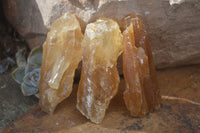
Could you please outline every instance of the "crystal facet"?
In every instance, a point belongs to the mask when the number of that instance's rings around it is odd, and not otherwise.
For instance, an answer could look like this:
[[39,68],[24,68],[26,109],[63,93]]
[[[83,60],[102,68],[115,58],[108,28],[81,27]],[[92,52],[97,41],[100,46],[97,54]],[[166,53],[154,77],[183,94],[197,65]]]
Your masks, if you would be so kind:
[[116,94],[118,90],[119,81],[120,81],[118,73],[116,66],[118,57],[122,52],[123,48],[122,41],[122,35],[118,25],[114,20],[104,18],[106,19],[100,19],[93,23],[88,24],[86,28],[84,38],[82,44],[82,68],[81,79],[79,84],[77,100],[77,107],[82,114],[95,123],[100,123],[103,119],[107,108],[108,108],[110,101]]
[[62,17],[58,19],[52,24],[50,32],[48,33],[46,41],[43,46],[43,55],[41,71],[41,78],[39,87],[40,95],[40,99],[39,103],[41,108],[46,112],[52,114],[54,110],[58,103],[59,103],[69,96],[71,94],[73,82],[74,74],[75,70],[78,66],[78,65],[81,60],[81,44],[83,37],[83,35],[81,31],[80,25],[76,17],[69,13],[65,13]]
[[141,117],[145,115],[150,111],[154,111],[154,110],[159,108],[161,99],[160,97],[160,93],[157,82],[155,66],[154,66],[152,54],[148,38],[147,33],[143,30],[141,21],[138,16],[131,15],[127,15],[124,19],[124,27],[125,31],[123,33],[124,52],[123,57],[123,70],[126,83],[126,89],[124,92],[124,100],[126,105],[132,116],[139,117]]

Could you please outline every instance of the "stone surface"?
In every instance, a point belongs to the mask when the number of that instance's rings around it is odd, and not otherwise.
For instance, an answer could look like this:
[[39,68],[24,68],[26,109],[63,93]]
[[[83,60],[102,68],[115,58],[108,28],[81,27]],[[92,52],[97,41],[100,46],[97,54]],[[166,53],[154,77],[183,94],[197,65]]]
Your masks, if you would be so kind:
[[122,52],[123,47],[122,42],[122,35],[117,22],[110,19],[100,19],[95,22],[88,24],[85,31],[84,38],[82,44],[82,68],[81,77],[78,90],[77,99],[77,107],[80,112],[94,123],[100,123],[103,119],[105,115],[106,110],[110,104],[110,100],[115,96],[118,90],[119,80],[119,76],[116,65],[117,65],[117,60],[119,56]]
[[4,1],[0,1],[0,74],[12,72],[11,71],[16,67],[15,54],[18,50],[19,49],[24,49],[24,55],[27,55],[28,51],[28,47],[24,40],[8,22],[7,22],[3,12],[2,3]]
[[200,63],[200,44],[199,46],[200,40],[199,41],[200,31],[200,5],[199,0],[185,0],[179,3],[181,4],[170,5],[172,0],[122,0],[56,0],[14,0],[4,0],[3,3],[4,7],[4,11],[8,20],[19,33],[26,38],[29,43],[29,46],[33,48],[34,46],[43,44],[44,41],[51,24],[64,13],[67,12],[75,13],[80,20],[82,27],[83,32],[86,24],[94,21],[100,17],[109,17],[114,19],[119,20],[124,17],[124,15],[131,13],[135,13],[139,14],[143,17],[146,22],[146,28],[149,35],[156,67],[160,68]]
[[126,88],[124,92],[124,100],[126,105],[132,116],[137,117],[142,117],[146,115],[151,111],[151,112],[160,107],[161,98],[160,96],[160,92],[158,87],[156,73],[154,64],[152,56],[151,49],[149,42],[148,37],[145,31],[143,30],[141,20],[137,17],[139,16],[131,15],[127,15],[124,19],[124,25],[125,29],[123,33],[123,42],[124,46],[123,61],[123,70],[124,76],[126,83]]
[[[76,103],[78,84],[74,84],[74,90],[69,98],[63,101],[58,107],[55,112],[52,116],[46,114],[42,111],[38,105],[35,106],[22,117],[18,120],[14,122],[8,127],[0,131],[2,133],[9,133],[18,132],[22,133],[33,132],[48,133],[46,132],[59,133],[63,133],[67,132],[74,133],[80,132],[85,133],[127,133],[150,132],[156,133],[177,132],[191,133],[192,132],[196,133],[200,132],[200,126],[199,128],[200,118],[199,120],[200,112],[200,105],[196,104],[200,102],[200,66],[192,66],[188,67],[182,67],[170,69],[162,70],[158,71],[158,80],[162,96],[163,96],[161,108],[159,111],[150,114],[142,118],[134,118],[130,116],[125,106],[123,99],[123,93],[125,86],[125,82],[122,77],[119,86],[119,93],[115,96],[111,102],[105,118],[101,124],[97,125],[90,122],[76,109]],[[169,96],[168,100],[165,96]],[[185,100],[192,100],[188,101]]]
[[81,44],[83,37],[80,26],[79,22],[75,16],[69,13],[67,13],[55,21],[52,25],[51,29],[47,36],[47,38],[43,46],[43,54],[41,71],[41,75],[39,87],[40,96],[40,100],[39,102],[42,109],[46,112],[52,114],[54,110],[57,105],[71,94],[74,78],[75,69],[77,68],[82,56],[81,55]]
[[117,63],[117,59],[122,52],[123,47],[122,42],[122,35],[117,22],[110,19],[100,19],[95,22],[88,24],[85,31],[84,38],[82,44],[82,68],[81,77],[78,90],[77,99],[77,107],[80,112],[94,123],[100,123],[103,119],[105,115],[106,109],[108,108],[110,101],[116,94],[118,90],[118,85],[120,81],[118,72],[116,67]]
[[23,96],[22,91],[21,93],[20,85],[13,80],[10,74],[0,74],[0,131],[3,127],[7,126],[15,120],[18,119],[28,110],[35,104],[37,104],[38,101],[36,97],[32,96],[31,97],[27,97]]

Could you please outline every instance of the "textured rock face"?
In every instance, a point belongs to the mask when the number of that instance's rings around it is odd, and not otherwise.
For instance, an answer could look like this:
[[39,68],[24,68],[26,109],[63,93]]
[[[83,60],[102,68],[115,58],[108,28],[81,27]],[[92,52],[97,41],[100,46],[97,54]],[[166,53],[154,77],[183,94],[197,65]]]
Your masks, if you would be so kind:
[[77,97],[77,107],[82,114],[95,123],[100,123],[103,119],[107,108],[108,108],[110,101],[116,94],[118,90],[119,81],[119,75],[116,66],[118,57],[122,52],[122,37],[121,32],[117,23],[110,19],[100,19],[95,22],[87,25],[82,44],[82,57],[83,55],[82,64],[82,68],[81,79],[79,85]]
[[47,39],[43,46],[43,55],[41,71],[41,77],[39,86],[40,98],[39,104],[44,111],[49,113],[52,114],[54,110],[58,103],[59,103],[66,98],[71,94],[74,76],[75,70],[78,66],[78,65],[81,60],[81,44],[83,37],[79,23],[75,16],[69,13],[66,13],[60,18],[54,22],[49,33],[48,32]]
[[[30,47],[43,44],[48,30],[49,30],[51,24],[64,13],[67,12],[75,13],[77,17],[81,20],[82,30],[83,31],[86,24],[94,21],[100,17],[109,17],[119,21],[125,15],[131,13],[135,13],[139,14],[143,17],[146,22],[146,28],[149,35],[156,67],[159,68],[189,64],[195,64],[200,63],[200,42],[199,38],[200,34],[200,5],[199,0],[185,0],[177,3],[181,4],[175,4],[175,0],[166,1],[160,0],[88,0],[27,0],[4,0],[3,4],[5,13],[8,20],[17,30],[20,34],[24,36],[29,43]],[[173,7],[169,4],[173,2],[174,3]]]
[[153,111],[159,108],[161,99],[157,81],[157,78],[154,64],[152,56],[151,49],[149,42],[148,37],[145,31],[143,30],[142,25],[140,20],[137,16],[131,15],[129,15],[124,18],[125,31],[123,33],[124,52],[123,55],[123,70],[126,83],[126,88],[124,92],[124,100],[126,105],[132,116],[139,117],[145,116],[148,112]]
[[43,19],[41,15],[41,11],[39,10],[38,5],[35,0],[15,0],[17,1],[10,0],[7,0],[3,1],[4,12],[7,19],[12,25],[27,41],[30,47],[32,48],[36,46],[41,45],[44,43],[48,31],[44,23]]

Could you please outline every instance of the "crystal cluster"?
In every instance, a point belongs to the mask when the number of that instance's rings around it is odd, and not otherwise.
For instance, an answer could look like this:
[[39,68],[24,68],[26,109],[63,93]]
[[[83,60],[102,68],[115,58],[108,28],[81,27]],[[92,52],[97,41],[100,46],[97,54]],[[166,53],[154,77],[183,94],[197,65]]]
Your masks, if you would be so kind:
[[122,43],[122,37],[121,32],[117,23],[110,19],[100,19],[95,22],[88,24],[85,31],[84,38],[82,44],[82,68],[81,79],[79,85],[77,97],[77,107],[80,112],[94,123],[100,123],[103,119],[107,108],[108,108],[110,101],[116,94],[118,90],[118,85],[120,80],[118,72],[116,67],[117,63],[118,56],[122,53],[123,48]]
[[137,117],[141,117],[159,108],[161,99],[156,77],[156,73],[151,50],[147,34],[142,27],[142,23],[138,16],[128,15],[123,19],[124,30],[125,29],[122,36],[118,23],[108,18],[99,19],[95,22],[88,24],[86,27],[84,37],[81,31],[80,24],[74,15],[69,13],[56,20],[53,24],[50,31],[47,36],[47,39],[43,46],[43,56],[41,72],[40,89],[40,107],[46,112],[52,114],[58,104],[70,95],[72,89],[74,74],[75,70],[82,58],[82,68],[81,77],[78,89],[77,98],[77,108],[82,114],[95,123],[99,123],[103,120],[107,108],[108,108],[110,101],[117,93],[120,79],[116,66],[118,58],[123,51],[123,46],[124,44],[123,65],[123,70],[126,83],[126,88],[124,92],[124,100],[126,105],[132,116]]
[[126,89],[124,92],[124,100],[126,105],[132,116],[139,117],[141,117],[145,115],[149,112],[159,108],[161,99],[156,77],[156,73],[151,50],[148,38],[147,33],[143,30],[141,21],[137,16],[131,15],[127,15],[124,19],[124,23],[123,42],[124,46],[123,63],[123,71],[126,83]]
[[78,66],[78,65],[81,60],[81,44],[83,37],[80,26],[79,22],[75,16],[69,13],[66,13],[52,24],[51,29],[47,36],[47,38],[43,46],[43,55],[41,71],[41,78],[39,86],[40,95],[40,99],[39,103],[41,108],[46,112],[52,114],[54,110],[57,105],[71,94],[72,89],[75,70]]

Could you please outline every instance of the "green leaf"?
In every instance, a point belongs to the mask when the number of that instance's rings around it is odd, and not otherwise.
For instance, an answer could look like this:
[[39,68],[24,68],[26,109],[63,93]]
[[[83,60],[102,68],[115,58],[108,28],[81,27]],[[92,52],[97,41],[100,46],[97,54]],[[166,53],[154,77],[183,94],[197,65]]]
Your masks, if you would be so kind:
[[35,69],[32,71],[26,74],[23,80],[26,85],[32,86],[38,88],[39,88],[40,76],[40,68],[36,68],[38,69]]
[[17,68],[12,72],[12,76],[15,81],[20,84],[23,82],[23,79],[25,75],[25,68],[23,67],[19,67]]
[[26,59],[24,54],[23,54],[25,50],[24,47],[23,49],[19,49],[16,54],[15,57],[16,55],[16,60],[18,68],[19,67],[25,67],[26,63]]
[[28,61],[26,62],[33,64],[35,64],[41,66],[42,62],[43,49],[41,45],[40,47],[37,47],[33,49],[30,53],[28,57]]
[[41,66],[35,64],[29,63],[28,63],[25,68],[25,74],[26,74],[35,70],[36,69],[40,68]]
[[30,96],[36,94],[39,90],[39,89],[33,86],[30,86],[24,83],[22,83],[21,88],[22,92],[24,96]]
[[39,98],[39,92],[34,95],[38,98]]

